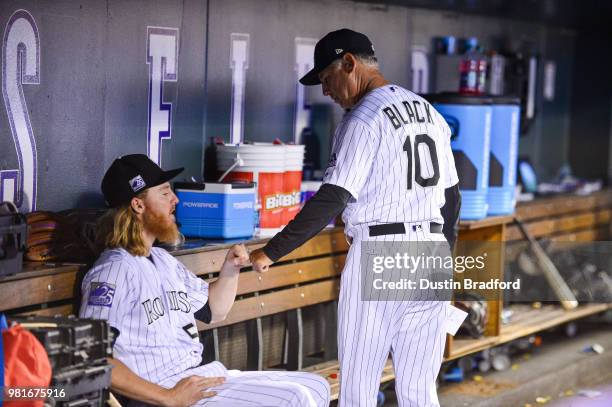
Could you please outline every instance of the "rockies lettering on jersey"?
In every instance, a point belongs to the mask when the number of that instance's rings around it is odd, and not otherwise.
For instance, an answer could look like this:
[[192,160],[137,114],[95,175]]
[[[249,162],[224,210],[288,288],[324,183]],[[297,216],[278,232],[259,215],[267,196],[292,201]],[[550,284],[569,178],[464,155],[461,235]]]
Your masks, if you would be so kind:
[[189,302],[187,293],[182,291],[167,291],[166,293],[170,302],[170,311],[181,311],[185,313],[191,312],[192,308]]
[[147,317],[149,325],[164,315],[164,310],[162,302],[161,304],[161,299],[158,297],[153,300],[154,301],[148,300],[144,301],[142,304],[145,310]]
[[[188,300],[187,293],[182,291],[166,291],[170,311],[180,311],[188,314],[192,308]],[[151,324],[164,315],[165,312],[163,303],[161,298],[157,297],[152,300],[148,299],[142,303],[143,306],[148,319],[148,324]]]

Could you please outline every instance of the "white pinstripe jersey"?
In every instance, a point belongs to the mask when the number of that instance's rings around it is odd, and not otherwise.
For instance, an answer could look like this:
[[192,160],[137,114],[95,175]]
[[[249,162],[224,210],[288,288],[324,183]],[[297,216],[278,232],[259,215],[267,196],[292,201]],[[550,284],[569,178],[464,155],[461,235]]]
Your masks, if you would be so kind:
[[194,313],[205,306],[208,300],[208,284],[193,274],[163,248],[151,248],[152,262],[148,258],[133,256],[123,249],[106,250],[86,275],[82,285],[82,298],[80,317],[108,320],[110,326],[120,331],[114,346],[113,355],[139,376],[156,384],[173,375],[199,365],[201,361],[203,348],[198,339]]
[[348,229],[357,224],[431,221],[443,223],[440,209],[445,203],[444,189],[452,186],[459,182],[450,145],[450,129],[441,115],[423,98],[397,85],[387,85],[375,89],[366,94],[351,111],[346,114],[336,130],[333,141],[331,157],[323,182],[340,186],[349,191],[353,197],[343,213],[343,219]]

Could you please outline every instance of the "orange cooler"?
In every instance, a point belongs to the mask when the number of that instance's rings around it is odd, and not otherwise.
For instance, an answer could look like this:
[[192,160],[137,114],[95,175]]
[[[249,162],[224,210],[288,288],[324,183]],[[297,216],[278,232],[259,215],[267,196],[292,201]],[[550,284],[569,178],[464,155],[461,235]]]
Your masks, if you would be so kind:
[[303,168],[304,152],[305,150],[304,145],[285,145],[285,156],[284,189],[285,196],[284,201],[283,224],[286,225],[295,217],[300,210],[302,173]]
[[255,182],[257,186],[257,199],[256,208],[259,212],[259,226],[255,233],[261,236],[271,236],[279,232],[284,225],[285,167],[285,146],[269,144],[241,144],[237,145],[229,145],[217,146],[217,168],[220,172],[224,172],[234,165],[232,170],[223,181],[236,181]]

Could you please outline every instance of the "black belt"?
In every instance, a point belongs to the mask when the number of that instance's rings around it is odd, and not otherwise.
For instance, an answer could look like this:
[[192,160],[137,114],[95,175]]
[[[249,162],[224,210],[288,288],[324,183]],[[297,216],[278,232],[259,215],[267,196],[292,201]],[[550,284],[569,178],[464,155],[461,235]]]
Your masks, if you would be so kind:
[[[384,224],[369,226],[369,236],[372,237],[385,235],[398,234],[406,234],[406,228],[404,223],[390,223],[388,224]],[[429,222],[429,229],[430,233],[442,233],[443,225],[435,222]],[[421,229],[421,224],[412,224],[411,227],[414,232]]]

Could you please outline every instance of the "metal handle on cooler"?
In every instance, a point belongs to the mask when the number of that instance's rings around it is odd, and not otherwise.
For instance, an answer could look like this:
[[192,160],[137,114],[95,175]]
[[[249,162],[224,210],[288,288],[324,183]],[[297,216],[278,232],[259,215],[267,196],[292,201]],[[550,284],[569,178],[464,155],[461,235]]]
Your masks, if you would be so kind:
[[236,153],[236,158],[234,159],[234,163],[223,173],[217,182],[222,182],[222,181],[236,166],[240,165],[244,165],[244,163],[239,153]]

